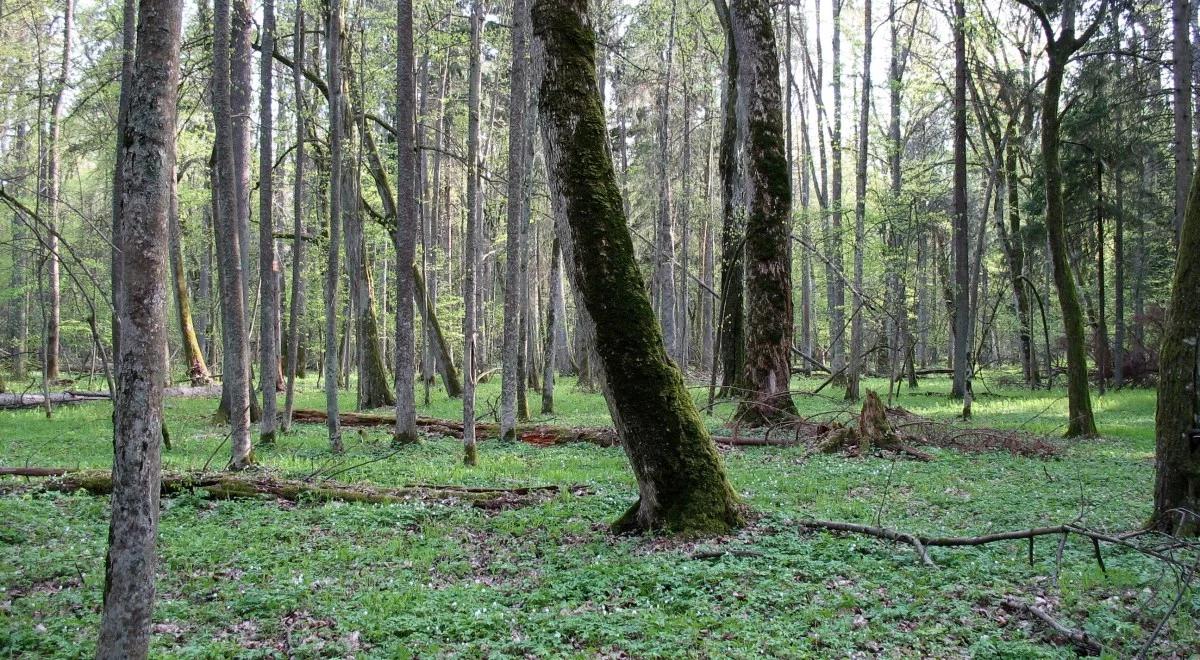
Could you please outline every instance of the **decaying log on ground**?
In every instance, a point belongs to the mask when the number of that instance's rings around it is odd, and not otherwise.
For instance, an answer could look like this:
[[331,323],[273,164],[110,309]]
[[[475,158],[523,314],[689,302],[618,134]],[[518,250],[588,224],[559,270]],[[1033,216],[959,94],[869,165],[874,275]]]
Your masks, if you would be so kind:
[[[0,409],[15,409],[36,408],[44,406],[47,396],[40,394],[2,393],[0,397]],[[104,400],[110,400],[109,392],[95,392],[67,391],[65,392],[53,392],[49,394],[50,403],[56,406],[85,402]]]
[[[217,499],[234,499],[271,498],[290,501],[333,501],[367,503],[405,503],[417,501],[467,502],[476,507],[489,509],[508,508],[532,503],[536,498],[552,497],[563,489],[556,485],[508,488],[413,484],[398,488],[349,484],[287,480],[249,473],[196,473],[163,473],[161,481],[161,492],[164,497],[194,491],[202,491]],[[39,485],[42,490],[72,493],[82,491],[99,496],[109,495],[112,490],[111,472],[104,470],[79,470],[60,468],[21,468],[1,467],[0,475],[35,477],[50,477]],[[568,491],[576,495],[583,490],[571,487]]]
[[[539,425],[517,426],[518,439],[525,443],[544,446],[577,442],[585,442],[605,447],[617,446],[619,442],[615,430],[608,428],[576,428]],[[391,415],[359,413],[342,413],[338,416],[342,426],[351,427],[393,427],[396,419]],[[463,422],[456,420],[418,417],[417,426],[430,434],[461,438],[463,433]],[[298,409],[293,412],[293,423],[325,424],[327,418],[324,411],[306,409]],[[475,424],[476,436],[481,439],[500,437],[498,424],[481,422]]]

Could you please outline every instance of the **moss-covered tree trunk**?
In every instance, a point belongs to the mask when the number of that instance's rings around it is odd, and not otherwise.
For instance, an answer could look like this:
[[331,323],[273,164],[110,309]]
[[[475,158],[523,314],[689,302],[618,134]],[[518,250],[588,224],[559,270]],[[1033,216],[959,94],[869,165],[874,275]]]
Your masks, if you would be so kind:
[[1153,525],[1159,530],[1180,535],[1200,535],[1200,470],[1200,368],[1200,261],[1194,256],[1200,253],[1200,177],[1195,175],[1181,232],[1170,306],[1160,352],[1158,399],[1156,414],[1156,470]]
[[605,369],[615,424],[638,481],[640,499],[614,526],[615,530],[664,529],[673,532],[724,533],[741,522],[736,496],[725,476],[722,463],[677,370],[670,362],[637,263],[608,146],[606,124],[596,79],[594,34],[589,23],[586,0],[535,0],[532,10],[535,60],[540,74],[539,101],[552,203],[564,211],[574,247],[573,267],[582,301],[595,323],[596,348]]
[[202,353],[193,321],[190,298],[182,248],[182,234],[178,211],[178,197],[176,187],[176,178],[173,174],[171,178],[172,188],[168,219],[169,225],[169,248],[170,268],[177,315],[181,338],[183,360],[192,386],[207,386],[211,380],[211,375]]
[[797,412],[789,393],[790,357],[793,332],[793,308],[791,294],[791,267],[789,250],[791,195],[782,114],[782,93],[779,80],[779,60],[769,4],[763,0],[733,0],[728,4],[727,35],[732,38],[737,62],[736,142],[744,146],[744,159],[740,182],[746,202],[745,272],[747,312],[746,323],[745,387],[738,413],[743,421],[752,425],[772,423]]

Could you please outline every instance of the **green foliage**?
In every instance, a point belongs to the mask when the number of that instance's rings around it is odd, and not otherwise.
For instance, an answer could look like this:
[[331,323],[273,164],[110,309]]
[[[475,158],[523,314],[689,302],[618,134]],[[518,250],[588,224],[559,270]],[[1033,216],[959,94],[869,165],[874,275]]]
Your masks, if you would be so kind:
[[[265,469],[290,479],[382,458],[336,477],[340,480],[391,485],[419,482],[481,485],[586,484],[591,494],[558,496],[540,504],[499,512],[428,502],[395,506],[210,500],[191,494],[163,501],[154,654],[172,657],[262,657],[291,653],[302,657],[555,656],[844,656],[857,653],[916,656],[1069,657],[1074,651],[998,605],[1003,596],[1048,598],[1056,616],[1097,636],[1113,655],[1131,655],[1161,617],[1175,592],[1159,564],[1106,545],[1107,576],[1097,570],[1089,544],[1073,539],[1066,545],[1058,585],[1053,584],[1055,541],[1039,540],[1033,567],[1022,542],[932,552],[939,570],[920,567],[909,548],[862,537],[806,533],[797,523],[811,517],[873,523],[931,534],[969,534],[1070,521],[1086,502],[1088,526],[1126,530],[1147,518],[1150,504],[1153,392],[1129,389],[1097,399],[1098,424],[1112,437],[1070,445],[1060,461],[935,450],[933,463],[805,455],[801,448],[756,448],[723,452],[732,482],[758,516],[739,535],[702,542],[610,537],[606,525],[628,505],[637,490],[622,451],[583,444],[547,448],[482,442],[479,468],[463,468],[457,440],[431,439],[391,456],[386,428],[348,436],[346,456],[330,457],[322,426],[300,426],[257,454]],[[5,479],[0,507],[0,656],[76,657],[91,655],[101,598],[108,504],[102,497],[35,493],[24,480]],[[62,407],[49,422],[38,411],[0,412],[0,464],[107,467],[111,459],[109,408],[101,403]],[[1054,433],[1066,418],[1062,392],[988,389],[977,380],[976,424]],[[223,460],[222,430],[208,423],[215,401],[170,398],[167,415],[175,445],[163,458],[168,470],[199,469],[215,451],[214,466]],[[609,423],[603,401],[563,382],[553,424],[585,426]],[[1157,652],[1189,652],[1199,641],[1194,623],[1200,600],[1194,593],[1184,600]],[[900,396],[900,406],[946,420],[958,411],[944,395],[949,381],[927,378],[919,391]],[[688,561],[694,551],[720,548],[752,549],[762,555]],[[815,415],[841,406],[823,397],[797,397],[802,414]],[[439,395],[423,414],[452,417],[460,404]],[[318,407],[321,392],[309,381],[299,398],[301,407]],[[498,394],[498,382],[480,387],[481,410]],[[716,430],[733,408],[723,403],[707,421]]]

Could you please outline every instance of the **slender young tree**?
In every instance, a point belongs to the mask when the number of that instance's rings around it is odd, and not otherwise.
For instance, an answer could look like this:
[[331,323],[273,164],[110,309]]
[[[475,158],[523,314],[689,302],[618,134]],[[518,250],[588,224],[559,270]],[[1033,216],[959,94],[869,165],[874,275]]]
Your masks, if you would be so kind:
[[1175,186],[1174,209],[1174,226],[1177,236],[1181,232],[1185,214],[1189,200],[1188,196],[1194,167],[1193,124],[1193,70],[1193,50],[1189,30],[1195,0],[1171,0],[1172,44],[1172,72],[1173,76],[1172,101],[1174,136],[1174,178]]
[[293,39],[293,54],[292,81],[296,128],[294,158],[293,205],[293,240],[290,307],[289,311],[288,330],[285,406],[281,428],[286,432],[290,427],[294,408],[296,375],[299,368],[300,338],[300,318],[304,303],[305,284],[303,276],[304,232],[304,175],[306,131],[306,120],[303,105],[304,92],[303,83],[303,74],[305,47],[303,0],[296,0]]
[[769,424],[796,414],[789,387],[793,330],[793,308],[791,292],[790,231],[791,191],[784,138],[782,92],[779,80],[779,60],[770,5],[765,0],[732,0],[728,5],[729,30],[738,59],[737,96],[737,141],[744,146],[744,168],[741,181],[746,201],[745,275],[746,279],[746,347],[745,388],[739,408],[739,419],[752,425]]
[[610,410],[639,484],[639,501],[613,525],[616,531],[659,529],[687,533],[725,533],[742,522],[736,497],[725,475],[720,457],[682,381],[681,373],[670,361],[636,260],[609,148],[605,115],[596,80],[595,36],[589,24],[586,0],[536,0],[531,8],[539,105],[552,203],[569,227],[576,292],[595,323],[595,345],[605,371]]
[[[120,85],[117,125],[118,136],[116,141],[113,176],[111,182],[111,217],[112,237],[110,283],[113,309],[112,320],[112,339],[114,362],[114,370],[119,370],[120,346],[120,305],[122,284],[121,255],[121,222],[123,215],[123,193],[124,189],[123,168],[119,164],[123,162],[125,146],[124,139],[133,74],[136,42],[137,0],[124,0],[123,11],[121,87]],[[17,359],[21,369],[14,368],[14,375],[24,377],[23,356],[24,336],[20,344],[22,350]],[[26,325],[25,305],[20,305],[21,316],[17,320],[22,326]],[[114,399],[114,424],[121,408]],[[19,288],[20,283],[18,279],[12,283],[15,289]],[[20,260],[14,252],[14,265],[19,264]],[[14,280],[19,269],[14,268]],[[14,231],[14,244],[18,235]],[[22,137],[19,131],[18,140]]]
[[954,277],[953,296],[953,380],[950,396],[964,399],[968,387],[970,315],[969,229],[967,191],[967,135],[966,90],[967,68],[965,41],[966,20],[964,0],[954,0],[954,17],[953,21],[955,69],[953,112],[953,159],[954,163],[952,217]]
[[215,192],[218,196],[217,232],[216,239],[220,287],[223,351],[222,378],[223,402],[227,407],[231,429],[231,469],[243,469],[253,462],[250,428],[249,359],[242,251],[243,247],[236,217],[238,207],[235,174],[235,147],[231,108],[230,47],[231,21],[229,0],[215,0],[214,5],[213,74],[213,95],[212,108],[216,130],[217,185]]
[[505,278],[503,344],[502,350],[501,439],[507,441],[515,440],[518,389],[525,385],[519,382],[517,364],[522,339],[520,335],[521,293],[526,284],[520,276],[522,256],[522,224],[525,220],[524,204],[527,170],[525,159],[526,127],[526,107],[528,103],[527,61],[528,57],[528,0],[514,0],[512,21],[512,45],[509,104],[507,211],[506,224],[506,263]]
[[481,218],[481,204],[479,186],[479,137],[481,82],[481,35],[483,19],[482,0],[473,0],[471,12],[469,70],[466,189],[468,207],[463,240],[463,262],[464,268],[463,285],[464,315],[463,321],[464,355],[463,417],[464,423],[464,464],[474,466],[478,462],[475,432],[475,393],[477,374],[479,343],[477,328],[476,282],[478,267],[478,235]]
[[176,92],[179,81],[179,56],[183,4],[177,0],[141,0],[136,59],[129,91],[124,160],[117,164],[123,170],[124,194],[121,223],[123,229],[121,309],[121,354],[117,379],[117,398],[122,402],[123,414],[117,415],[113,433],[112,510],[106,559],[104,597],[96,658],[144,658],[148,655],[155,588],[155,546],[159,513],[159,489],[166,340],[166,284],[162,275],[167,265],[168,217],[175,157]]
[[44,347],[44,379],[50,382],[58,380],[60,376],[61,287],[59,244],[61,196],[61,151],[60,147],[64,100],[69,76],[74,18],[74,0],[65,0],[63,15],[63,42],[58,76],[55,82],[51,98],[46,153],[44,196],[49,221],[47,265],[47,311]]
[[1079,295],[1071,270],[1062,186],[1063,173],[1059,157],[1060,147],[1060,100],[1066,68],[1071,58],[1097,31],[1108,9],[1108,0],[1103,0],[1093,21],[1081,34],[1076,35],[1075,20],[1077,8],[1076,0],[1065,0],[1061,7],[1061,28],[1057,36],[1046,9],[1033,0],[1017,0],[1033,12],[1044,32],[1048,62],[1041,105],[1041,141],[1043,172],[1045,179],[1045,221],[1052,265],[1053,278],[1059,296],[1067,347],[1067,381],[1069,416],[1066,437],[1089,437],[1097,435],[1090,397],[1087,364],[1087,341]]
[[343,451],[340,426],[338,394],[339,366],[339,350],[337,313],[340,276],[339,250],[341,239],[341,225],[344,164],[343,143],[343,91],[341,63],[341,0],[330,0],[326,26],[326,47],[330,128],[329,137],[330,171],[328,215],[329,233],[324,289],[325,331],[324,382],[328,433],[331,450],[337,454]]
[[414,330],[414,298],[416,291],[414,268],[418,213],[416,130],[413,29],[412,0],[397,0],[397,112],[396,121],[398,164],[397,183],[397,224],[394,238],[397,251],[395,333],[396,425],[393,441],[398,444],[417,442],[415,389],[414,385],[416,364]]
[[866,200],[870,110],[871,100],[871,65],[873,32],[871,6],[871,0],[863,0],[864,40],[863,44],[862,89],[860,95],[860,110],[858,126],[858,142],[855,179],[855,230],[852,305],[850,362],[845,399],[854,401],[860,397],[860,383],[864,361],[864,302],[862,293],[864,286],[863,269],[864,265]]
[[270,444],[275,441],[277,421],[277,379],[279,371],[279,355],[277,330],[280,320],[278,285],[278,266],[275,255],[273,209],[274,186],[273,167],[273,56],[275,40],[275,19],[274,0],[264,0],[261,42],[259,96],[260,127],[259,184],[259,261],[261,322],[260,327],[260,379],[263,401],[259,438],[261,443]]
[[673,207],[673,200],[671,192],[670,159],[671,138],[670,129],[670,90],[672,83],[675,44],[677,1],[672,0],[667,31],[667,43],[663,58],[663,79],[658,87],[657,102],[657,145],[656,172],[658,195],[656,214],[656,237],[654,283],[653,289],[656,294],[656,309],[666,343],[668,355],[677,360],[679,355],[677,331],[674,265],[675,261]]

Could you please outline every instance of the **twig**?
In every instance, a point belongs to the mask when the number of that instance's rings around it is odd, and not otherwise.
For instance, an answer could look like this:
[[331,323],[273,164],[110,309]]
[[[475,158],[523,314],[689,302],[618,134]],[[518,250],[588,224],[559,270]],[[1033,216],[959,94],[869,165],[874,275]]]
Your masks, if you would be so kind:
[[1026,612],[1033,615],[1057,633],[1071,641],[1080,650],[1090,655],[1099,655],[1102,651],[1101,645],[1089,637],[1087,633],[1081,630],[1067,627],[1061,623],[1044,610],[1033,605],[1012,597],[1007,597],[1001,602],[1005,607]]

